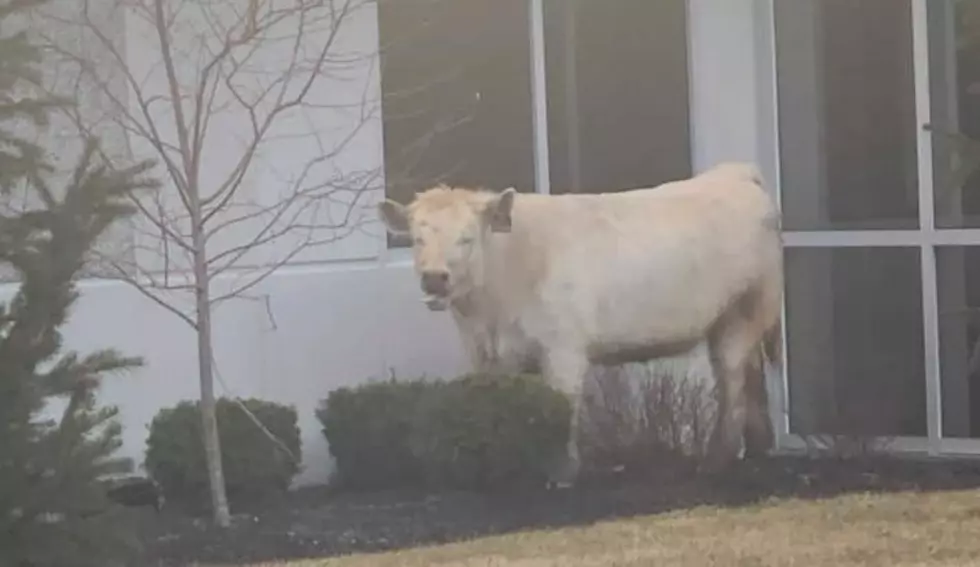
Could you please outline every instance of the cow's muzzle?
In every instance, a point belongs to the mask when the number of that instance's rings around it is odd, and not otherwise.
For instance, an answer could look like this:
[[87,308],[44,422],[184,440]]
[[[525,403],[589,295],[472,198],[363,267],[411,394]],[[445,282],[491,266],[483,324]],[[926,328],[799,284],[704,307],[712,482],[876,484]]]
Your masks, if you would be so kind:
[[424,300],[429,309],[435,311],[440,311],[446,309],[450,292],[450,277],[448,272],[444,271],[426,271],[421,274],[421,287],[426,296]]

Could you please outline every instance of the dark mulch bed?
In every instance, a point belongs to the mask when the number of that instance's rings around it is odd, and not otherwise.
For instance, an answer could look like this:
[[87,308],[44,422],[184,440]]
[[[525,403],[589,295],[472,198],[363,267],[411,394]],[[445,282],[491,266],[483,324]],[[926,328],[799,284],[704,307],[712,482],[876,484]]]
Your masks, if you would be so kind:
[[144,549],[137,566],[181,566],[204,562],[231,565],[294,558],[323,557],[354,552],[387,550],[529,529],[586,524],[604,519],[662,512],[704,505],[740,506],[772,497],[818,498],[859,491],[938,490],[980,487],[980,461],[919,461],[884,458],[847,460],[815,460],[799,457],[780,457],[740,463],[735,471],[724,477],[700,477],[687,471],[631,473],[623,472],[592,476],[570,491],[518,490],[490,494],[460,493],[427,494],[405,491],[378,493],[340,493],[322,488],[301,488],[269,507],[237,514],[233,527],[225,531],[211,528],[205,518],[194,518],[172,511],[139,513],[139,527]]

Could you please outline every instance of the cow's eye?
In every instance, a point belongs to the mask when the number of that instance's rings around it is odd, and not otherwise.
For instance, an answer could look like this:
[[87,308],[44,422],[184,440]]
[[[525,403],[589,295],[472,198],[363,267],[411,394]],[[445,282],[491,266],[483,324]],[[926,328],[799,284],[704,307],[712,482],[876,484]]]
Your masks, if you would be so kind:
[[473,237],[467,236],[463,236],[465,237],[461,237],[458,241],[458,244],[462,246],[467,246],[473,243]]

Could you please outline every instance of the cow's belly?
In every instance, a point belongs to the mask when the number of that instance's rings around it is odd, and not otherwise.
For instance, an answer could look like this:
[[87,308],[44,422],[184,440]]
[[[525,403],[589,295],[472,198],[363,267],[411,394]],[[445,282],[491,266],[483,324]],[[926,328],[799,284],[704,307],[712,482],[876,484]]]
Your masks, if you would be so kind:
[[684,354],[697,346],[730,304],[730,297],[722,286],[695,286],[700,300],[684,301],[668,293],[628,293],[615,296],[597,294],[592,296],[573,294],[561,301],[543,302],[542,309],[533,308],[524,312],[515,325],[497,335],[498,357],[513,369],[517,364],[532,372],[540,369],[541,357],[551,350],[564,349],[583,350],[592,364],[616,365]]
[[676,338],[669,341],[653,341],[645,343],[632,342],[628,343],[594,342],[588,347],[588,357],[591,363],[612,366],[637,362],[646,362],[658,358],[675,356],[687,353],[696,347],[701,341],[700,335],[684,338]]
[[615,365],[630,362],[641,362],[661,357],[680,355],[697,346],[745,286],[736,280],[714,281],[707,279],[668,282],[652,276],[644,281],[633,280],[632,285],[617,285],[611,282],[599,289],[582,289],[567,296],[568,301],[550,311],[552,329],[564,330],[568,335],[555,338],[561,343],[577,342],[587,349],[588,356],[594,363]]
[[588,321],[587,328],[591,328],[594,340],[601,343],[618,344],[668,344],[703,335],[729,306],[734,298],[746,288],[744,284],[732,282],[706,282],[702,280],[702,284],[681,282],[669,285],[655,281],[629,289],[615,288],[596,291],[593,297],[592,307],[585,309],[582,315]]
[[595,324],[587,340],[590,359],[606,364],[620,364],[630,362],[641,362],[665,356],[675,356],[686,352],[695,347],[707,334],[724,309],[722,302],[707,302],[688,306],[676,305],[661,305],[652,298],[646,301],[639,301],[630,309],[602,313],[593,320]]

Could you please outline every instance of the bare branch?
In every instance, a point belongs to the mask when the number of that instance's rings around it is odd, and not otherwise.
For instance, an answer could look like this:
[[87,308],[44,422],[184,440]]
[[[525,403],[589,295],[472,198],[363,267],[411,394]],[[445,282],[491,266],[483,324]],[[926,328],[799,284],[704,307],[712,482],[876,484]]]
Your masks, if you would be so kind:
[[291,205],[300,200],[305,200],[309,203],[328,198],[333,192],[318,193],[327,185],[326,183],[303,189],[302,188],[316,166],[334,159],[340,155],[356,137],[366,124],[367,120],[360,120],[356,126],[341,140],[333,151],[324,153],[306,163],[297,181],[293,183],[292,194],[288,197],[279,200],[275,205],[261,209],[251,214],[233,218],[218,224],[207,231],[207,237],[211,238],[219,232],[231,226],[263,215],[274,210],[278,210],[258,234],[257,239],[263,238],[281,218]]
[[[209,206],[215,199],[219,203],[205,216],[204,223],[208,220],[226,205],[236,194],[262,140],[278,116],[302,103],[320,75],[331,49],[334,45],[342,25],[350,11],[352,0],[344,0],[343,8],[333,18],[328,36],[325,40],[314,65],[299,92],[293,98],[286,100],[289,82],[288,78],[295,71],[306,23],[306,11],[299,11],[299,29],[294,42],[291,60],[281,78],[282,87],[274,105],[259,128],[255,128],[254,107],[243,102],[243,98],[237,94],[233,95],[247,108],[253,124],[253,139],[239,160],[228,179],[213,196],[203,200],[203,206]],[[229,81],[225,81],[229,89],[235,94],[235,88]],[[335,5],[330,1],[331,10]]]
[[163,4],[165,0],[155,0],[156,18],[156,29],[160,45],[160,50],[166,71],[166,75],[171,97],[171,103],[174,114],[174,120],[177,131],[178,143],[183,160],[185,175],[189,177],[187,188],[194,196],[197,192],[197,179],[187,175],[196,173],[193,168],[194,158],[191,153],[185,117],[181,100],[179,84],[171,50],[171,41],[168,27],[165,23]]
[[237,297],[256,286],[279,269],[292,261],[298,254],[312,246],[319,246],[331,244],[341,240],[348,235],[316,240],[309,238],[300,245],[295,247],[278,261],[270,265],[263,268],[258,275],[252,278],[246,283],[212,299],[210,305],[215,306],[220,303]]
[[[150,111],[150,105],[160,99],[154,98],[146,98],[140,82],[136,80],[125,57],[120,53],[111,39],[107,37],[99,25],[91,20],[89,12],[89,0],[83,0],[82,11],[82,25],[98,39],[101,47],[108,51],[119,71],[123,73],[136,99],[145,124],[128,114],[128,106],[124,101],[120,101],[106,84],[99,80],[99,75],[93,62],[78,54],[72,54],[58,47],[57,41],[42,35],[47,41],[47,47],[67,57],[77,64],[99,84],[102,95],[111,100],[119,113],[129,119],[144,140],[152,145],[166,165],[167,169],[187,207],[185,194],[187,190],[187,181],[180,169],[173,161],[167,150],[157,124]],[[49,14],[48,19],[69,26],[75,23]]]
[[[174,314],[181,320],[197,330],[198,326],[195,320],[174,305],[163,300],[152,291],[161,287],[148,285],[132,274],[121,264],[116,260],[104,255],[98,254],[98,257],[114,270],[114,274],[109,277],[126,283],[159,306]],[[179,291],[182,288],[172,288]]]
[[[161,232],[164,237],[175,242],[181,247],[188,251],[192,250],[190,243],[185,239],[174,232],[164,216],[156,216],[150,213],[142,201],[135,195],[130,195],[131,202],[139,209],[145,219],[153,223]],[[77,106],[70,106],[63,110],[65,114],[72,120],[79,132],[86,136],[95,136],[93,130],[86,125],[82,119]],[[107,163],[112,163],[112,158],[106,154],[104,149],[100,146],[97,151],[99,152],[101,158]],[[108,92],[108,86],[104,86],[104,87]]]
[[[192,165],[193,172],[199,172],[199,159],[203,149],[209,122],[214,110],[214,102],[220,81],[211,81],[212,74],[231,53],[235,48],[245,45],[258,36],[260,32],[284,20],[289,13],[283,13],[278,17],[262,23],[261,29],[256,18],[257,4],[256,0],[250,0],[249,12],[240,20],[245,22],[246,29],[240,38],[232,39],[233,25],[224,34],[225,38],[221,50],[202,68],[195,97],[195,117],[194,122],[193,155],[195,159]],[[253,46],[242,62],[249,60],[262,46],[262,42],[254,42]],[[202,11],[213,32],[218,33],[218,26],[214,20],[206,17],[206,11]],[[225,79],[226,84],[235,75],[241,64],[237,64]],[[208,104],[204,104],[205,93],[210,83],[211,89]]]

